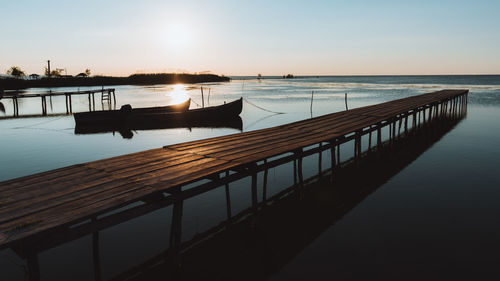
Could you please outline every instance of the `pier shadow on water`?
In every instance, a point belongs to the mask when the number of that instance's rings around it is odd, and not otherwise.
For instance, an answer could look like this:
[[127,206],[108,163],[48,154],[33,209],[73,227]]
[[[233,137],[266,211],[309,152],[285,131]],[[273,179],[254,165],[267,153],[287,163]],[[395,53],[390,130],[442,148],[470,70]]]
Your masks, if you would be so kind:
[[455,127],[465,116],[459,116],[434,120],[410,131],[406,136],[401,136],[395,140],[385,142],[381,148],[363,153],[359,159],[352,158],[335,167],[332,183],[330,170],[306,180],[301,184],[291,186],[258,204],[258,208],[252,207],[247,209],[203,233],[197,235],[191,240],[182,243],[180,256],[176,257],[172,248],[134,268],[130,269],[110,280],[163,280],[164,278],[178,280],[264,280],[277,273],[323,233],[341,219],[372,193],[414,161]]
[[[152,198],[139,208],[131,208],[129,212],[117,217],[109,216],[108,224],[105,220],[87,226],[75,227],[72,233],[53,236],[46,240],[25,241],[20,249],[14,249],[22,256],[27,257],[30,280],[40,280],[40,268],[36,257],[38,253],[81,237],[91,234],[94,272],[95,280],[260,280],[267,279],[280,271],[327,230],[333,226],[361,202],[390,179],[404,169],[455,127],[466,116],[465,110],[461,114],[439,117],[421,124],[402,134],[341,163],[330,169],[324,170],[319,174],[301,181],[266,198],[267,170],[263,171],[264,175],[264,188],[261,200],[252,198],[252,205],[235,214],[231,214],[231,199],[227,197],[227,219],[208,229],[186,240],[182,240],[182,202],[190,196],[169,197],[160,199]],[[122,269],[120,273],[110,278],[103,279],[101,265],[99,231],[123,222],[166,207],[173,204],[172,224],[170,240],[170,246],[159,254],[132,267]],[[229,194],[229,181],[223,185],[216,185],[204,191],[220,188],[226,188],[226,195]],[[147,237],[137,237],[137,243],[146,243]],[[158,249],[163,249],[166,242],[158,245]],[[256,196],[252,191],[252,197]]]

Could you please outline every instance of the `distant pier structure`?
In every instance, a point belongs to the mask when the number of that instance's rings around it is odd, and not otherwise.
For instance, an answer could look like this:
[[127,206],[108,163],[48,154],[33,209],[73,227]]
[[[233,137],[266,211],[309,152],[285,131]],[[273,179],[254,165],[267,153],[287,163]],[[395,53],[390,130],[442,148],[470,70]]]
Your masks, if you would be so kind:
[[95,111],[95,94],[100,92],[101,96],[101,103],[107,103],[111,109],[111,105],[116,106],[116,97],[114,88],[106,88],[102,87],[102,89],[84,91],[62,92],[56,92],[48,91],[50,92],[32,94],[21,92],[23,91],[14,91],[4,92],[0,93],[0,99],[12,99],[13,107],[14,117],[19,117],[19,104],[17,100],[27,98],[40,98],[41,102],[42,116],[47,116],[47,97],[50,99],[55,96],[65,96],[66,114],[70,114],[73,112],[72,107],[72,96],[77,95],[88,95],[89,111]]

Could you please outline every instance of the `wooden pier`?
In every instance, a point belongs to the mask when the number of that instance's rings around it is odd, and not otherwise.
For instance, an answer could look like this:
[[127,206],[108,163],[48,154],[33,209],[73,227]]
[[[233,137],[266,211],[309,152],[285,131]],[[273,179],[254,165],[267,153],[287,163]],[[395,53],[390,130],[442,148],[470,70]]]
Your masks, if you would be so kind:
[[[7,181],[0,183],[0,249],[10,247],[28,259],[28,267],[37,272],[37,253],[48,246],[35,242],[42,240],[57,241],[75,238],[98,231],[125,219],[147,213],[159,206],[173,205],[171,244],[175,253],[180,251],[181,239],[180,226],[184,200],[217,187],[248,176],[252,177],[252,208],[257,211],[257,173],[294,160],[299,185],[303,184],[302,159],[307,156],[320,153],[319,173],[322,173],[321,156],[323,151],[330,150],[332,179],[335,175],[335,168],[340,162],[340,145],[350,141],[354,142],[354,158],[361,156],[363,150],[362,139],[367,151],[376,149],[382,145],[383,132],[389,128],[388,137],[389,141],[431,120],[463,114],[467,107],[468,90],[445,90],[335,113],[266,129],[189,142],[67,167]],[[139,203],[120,213],[116,210]],[[23,249],[31,249],[24,253]]]
[[72,113],[72,96],[77,95],[88,95],[89,107],[89,111],[95,110],[95,93],[101,93],[101,102],[105,101],[111,104],[112,99],[115,105],[116,105],[115,89],[111,88],[106,88],[102,87],[102,89],[84,91],[68,92],[53,92],[51,91],[43,93],[29,94],[24,93],[21,91],[17,91],[3,92],[0,95],[0,99],[12,99],[14,115],[14,117],[19,117],[19,104],[18,100],[25,98],[41,98],[42,117],[47,115],[47,98],[51,99],[52,97],[59,96],[65,96],[66,111],[67,115]]

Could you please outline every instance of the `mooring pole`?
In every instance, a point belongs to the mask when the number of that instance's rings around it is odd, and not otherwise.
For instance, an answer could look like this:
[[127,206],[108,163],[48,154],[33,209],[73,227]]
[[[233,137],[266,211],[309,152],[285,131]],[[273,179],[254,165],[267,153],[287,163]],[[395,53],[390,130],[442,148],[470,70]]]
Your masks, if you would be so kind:
[[302,154],[302,149],[299,149],[294,152],[295,154],[298,158],[298,171],[299,183],[300,187],[303,187],[303,176],[302,161],[303,163]]
[[66,93],[65,98],[66,112],[68,115],[69,113],[69,109],[68,100],[68,96]]
[[202,108],[204,108],[204,100],[203,87],[201,87],[202,102]]

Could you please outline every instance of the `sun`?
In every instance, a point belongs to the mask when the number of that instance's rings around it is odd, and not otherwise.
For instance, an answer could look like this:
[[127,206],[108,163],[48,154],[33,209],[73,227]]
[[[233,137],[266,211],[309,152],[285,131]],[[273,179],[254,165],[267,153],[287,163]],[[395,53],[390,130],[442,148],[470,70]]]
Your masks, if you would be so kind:
[[185,85],[181,84],[174,84],[170,92],[167,93],[167,97],[171,98],[170,99],[170,104],[177,104],[181,103],[185,101],[189,98]]
[[177,22],[174,22],[167,25],[165,36],[163,39],[169,51],[178,52],[185,50],[191,46],[193,42],[193,32],[189,25]]

